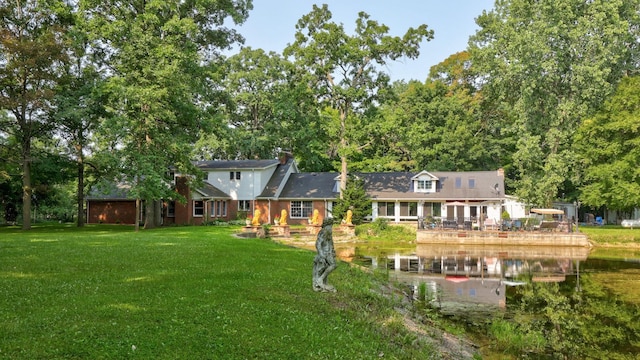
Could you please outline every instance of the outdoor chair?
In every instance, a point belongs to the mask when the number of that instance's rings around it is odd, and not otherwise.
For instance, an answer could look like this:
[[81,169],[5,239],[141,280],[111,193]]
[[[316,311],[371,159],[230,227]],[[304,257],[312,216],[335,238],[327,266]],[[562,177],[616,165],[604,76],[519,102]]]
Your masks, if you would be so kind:
[[487,219],[486,219],[484,223],[484,230],[489,230],[487,229],[494,230],[497,228],[497,224],[495,220],[491,218]]
[[470,221],[464,221],[463,226],[464,230],[472,230],[472,222]]

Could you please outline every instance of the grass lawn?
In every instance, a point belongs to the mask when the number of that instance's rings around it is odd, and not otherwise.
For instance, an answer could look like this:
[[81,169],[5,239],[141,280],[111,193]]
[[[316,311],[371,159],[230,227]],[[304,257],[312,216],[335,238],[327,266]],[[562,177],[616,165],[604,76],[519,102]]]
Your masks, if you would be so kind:
[[640,229],[636,229],[624,228],[618,225],[607,225],[603,226],[583,226],[579,228],[580,231],[587,235],[589,240],[597,246],[616,246],[629,247],[640,246]]
[[314,252],[279,245],[269,240],[235,238],[231,235],[239,227],[174,227],[134,232],[132,227],[99,225],[82,228],[57,225],[38,225],[26,232],[12,227],[0,227],[0,359],[379,359],[416,359],[437,357],[435,346],[406,329],[402,316],[392,309],[400,303],[400,296],[380,296],[383,276],[368,274],[342,263],[329,277],[329,282],[338,289],[338,293],[315,293],[310,285]]

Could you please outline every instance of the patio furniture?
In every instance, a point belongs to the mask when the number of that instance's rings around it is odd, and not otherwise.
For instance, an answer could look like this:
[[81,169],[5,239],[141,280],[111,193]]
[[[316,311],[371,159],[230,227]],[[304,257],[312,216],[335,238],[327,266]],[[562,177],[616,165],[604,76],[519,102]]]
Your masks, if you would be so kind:
[[498,228],[498,224],[497,223],[494,219],[490,218],[484,221],[484,230],[488,230],[488,229],[492,230],[496,230]]

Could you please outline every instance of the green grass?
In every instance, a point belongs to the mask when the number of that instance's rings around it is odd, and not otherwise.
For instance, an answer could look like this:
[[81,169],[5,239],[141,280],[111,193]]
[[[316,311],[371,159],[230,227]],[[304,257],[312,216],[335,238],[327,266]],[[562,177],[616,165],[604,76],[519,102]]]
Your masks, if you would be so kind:
[[315,293],[310,285],[314,253],[277,244],[269,240],[235,238],[231,234],[240,227],[175,227],[135,232],[128,226],[87,226],[81,229],[63,225],[39,225],[27,232],[11,227],[0,227],[0,358],[7,359],[375,359],[418,359],[436,357],[435,350],[402,326],[402,317],[393,310],[400,298],[379,295],[383,280],[342,263],[329,277],[329,282],[338,288],[338,293]]
[[603,226],[583,226],[579,228],[580,231],[587,235],[590,241],[596,245],[607,246],[640,246],[640,229],[634,229],[624,228],[620,226],[612,225],[607,225]]

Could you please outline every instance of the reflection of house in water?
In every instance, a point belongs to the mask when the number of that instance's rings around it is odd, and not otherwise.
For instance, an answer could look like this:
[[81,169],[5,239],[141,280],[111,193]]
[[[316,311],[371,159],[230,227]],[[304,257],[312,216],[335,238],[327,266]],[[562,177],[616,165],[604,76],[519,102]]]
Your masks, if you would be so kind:
[[[389,270],[394,270],[392,277],[417,289],[423,284],[433,294],[432,299],[443,308],[456,303],[458,308],[463,304],[469,309],[479,306],[505,307],[506,286],[520,285],[533,281],[564,281],[566,276],[577,275],[580,261],[586,260],[589,253],[589,248],[573,247],[568,248],[484,246],[451,246],[419,244],[415,253],[408,255],[396,254],[388,256],[384,259],[371,259],[373,268],[384,267]],[[379,264],[380,260],[384,260],[384,264]]]

